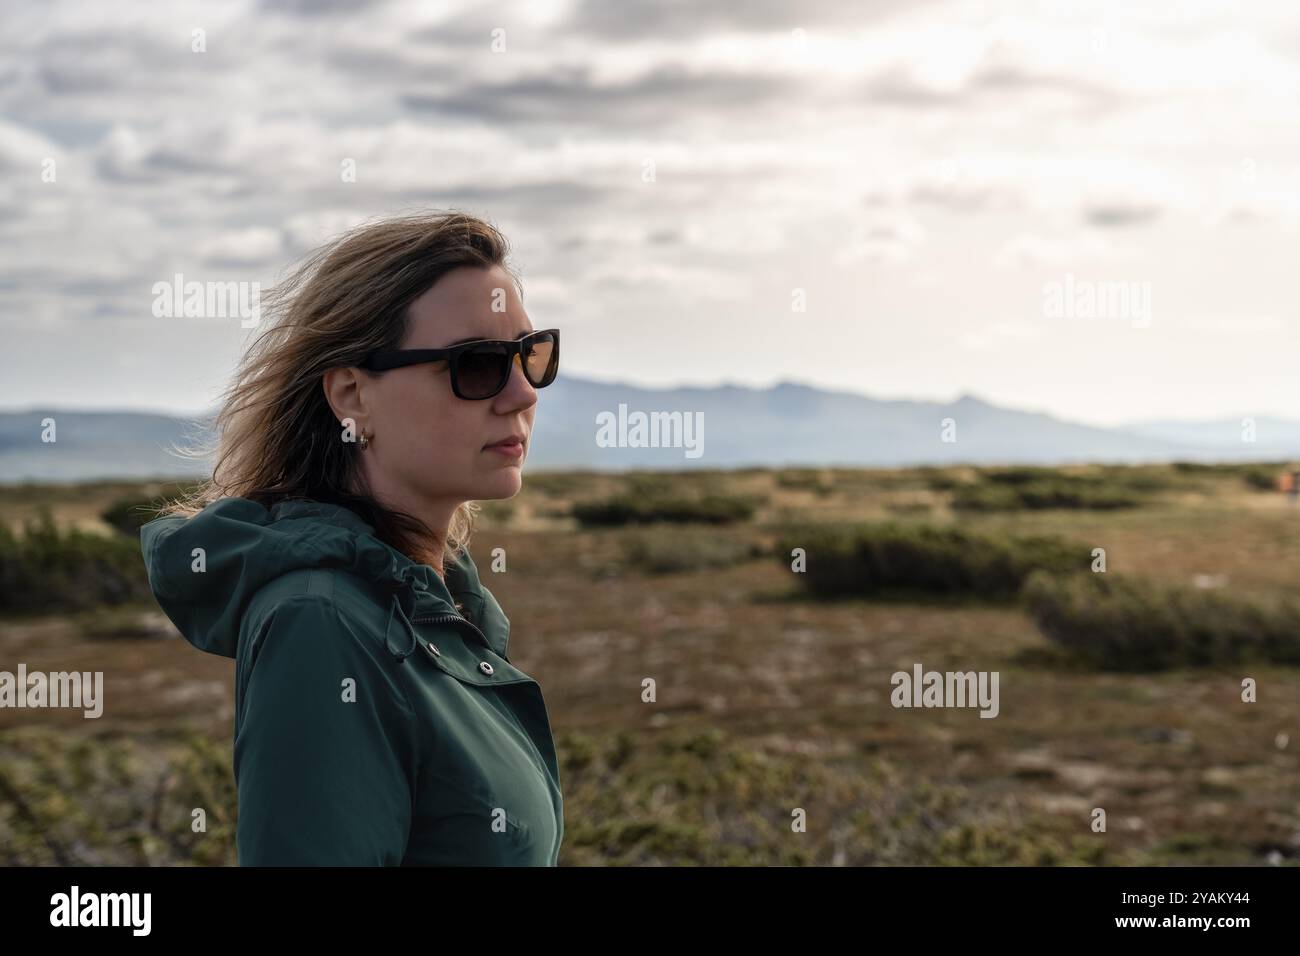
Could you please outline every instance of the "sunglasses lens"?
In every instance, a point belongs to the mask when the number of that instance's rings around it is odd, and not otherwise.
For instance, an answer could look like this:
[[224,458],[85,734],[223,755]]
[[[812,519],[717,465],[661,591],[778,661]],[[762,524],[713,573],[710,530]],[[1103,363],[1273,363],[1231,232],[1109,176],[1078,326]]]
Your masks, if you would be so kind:
[[535,387],[544,387],[552,382],[558,369],[558,344],[550,333],[534,338],[525,349],[526,357],[525,371],[530,383]]
[[[514,349],[504,344],[486,343],[461,351],[455,360],[454,376],[459,393],[465,399],[484,399],[497,395],[506,385],[514,356]],[[529,382],[536,388],[544,387],[553,381],[558,370],[558,337],[552,333],[545,333],[531,338],[524,348],[524,371]]]
[[498,392],[504,383],[509,367],[509,356],[505,347],[498,345],[483,345],[460,353],[456,377],[459,388],[465,397],[473,399],[490,397]]

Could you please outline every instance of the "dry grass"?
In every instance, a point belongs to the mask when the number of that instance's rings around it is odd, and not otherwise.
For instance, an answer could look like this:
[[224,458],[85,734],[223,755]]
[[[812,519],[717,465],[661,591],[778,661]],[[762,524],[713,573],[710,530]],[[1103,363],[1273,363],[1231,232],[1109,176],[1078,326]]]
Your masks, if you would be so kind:
[[[1258,668],[1128,676],[1071,670],[1015,607],[811,601],[777,559],[746,554],[792,523],[890,518],[902,507],[989,533],[1055,533],[1107,549],[1109,571],[1190,585],[1198,577],[1233,590],[1273,594],[1294,590],[1300,565],[1300,512],[1276,493],[1252,491],[1232,472],[1181,475],[1133,511],[954,515],[931,473],[814,470],[782,479],[770,471],[678,476],[676,482],[769,498],[754,523],[707,533],[738,537],[737,563],[652,575],[634,563],[629,530],[578,531],[566,514],[570,504],[623,491],[620,475],[542,475],[475,537],[476,556],[504,546],[509,571],[494,575],[480,558],[482,576],[512,620],[511,659],[541,681],[562,755],[567,834],[562,863],[657,864],[1268,864],[1300,861],[1300,669]],[[0,843],[13,863],[60,861],[230,863],[231,662],[197,652],[175,637],[90,637],[87,619],[52,617],[0,623],[3,668],[104,670],[109,710],[98,722],[55,711],[0,711],[0,775],[24,798],[21,810],[0,795]],[[975,709],[894,709],[889,675],[917,663],[934,670],[998,670],[1002,676],[1000,716],[982,720]],[[14,521],[43,500],[62,518],[83,523],[124,489],[0,492],[0,515]],[[209,833],[193,839],[186,816],[197,800],[208,801]],[[1258,681],[1259,703],[1240,702],[1243,676]],[[1092,833],[1090,813],[1099,806],[1108,812],[1107,833]],[[142,634],[168,628],[142,608]],[[642,702],[644,679],[655,680],[657,701]],[[806,833],[791,830],[796,807],[806,812]],[[970,469],[947,469],[953,481],[976,480]]]

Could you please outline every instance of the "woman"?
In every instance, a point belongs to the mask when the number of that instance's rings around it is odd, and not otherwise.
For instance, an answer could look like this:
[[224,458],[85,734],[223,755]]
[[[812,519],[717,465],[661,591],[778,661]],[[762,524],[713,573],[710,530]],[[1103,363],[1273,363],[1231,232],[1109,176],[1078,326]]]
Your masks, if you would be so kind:
[[493,226],[467,214],[408,216],[358,228],[315,253],[269,296],[270,325],[253,344],[217,414],[214,475],[192,498],[176,503],[141,530],[150,583],[162,608],[196,648],[236,659],[234,766],[238,795],[237,851],[240,865],[556,865],[563,834],[562,796],[549,716],[537,682],[508,659],[509,620],[482,582],[467,547],[476,499],[506,499],[518,493],[538,396],[558,370],[558,330],[533,331],[506,263],[507,241]]

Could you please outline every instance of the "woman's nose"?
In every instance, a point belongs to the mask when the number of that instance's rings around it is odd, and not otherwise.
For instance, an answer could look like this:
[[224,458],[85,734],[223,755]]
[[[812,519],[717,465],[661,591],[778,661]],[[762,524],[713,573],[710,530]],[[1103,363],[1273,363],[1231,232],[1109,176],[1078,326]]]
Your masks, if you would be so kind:
[[517,378],[522,381],[523,386],[523,390],[529,397],[536,397],[536,390],[532,384],[528,380],[524,370],[522,356],[517,354],[512,357],[512,362],[511,375],[506,388],[502,392],[507,392],[513,390],[516,384],[515,366],[518,366],[518,374]]

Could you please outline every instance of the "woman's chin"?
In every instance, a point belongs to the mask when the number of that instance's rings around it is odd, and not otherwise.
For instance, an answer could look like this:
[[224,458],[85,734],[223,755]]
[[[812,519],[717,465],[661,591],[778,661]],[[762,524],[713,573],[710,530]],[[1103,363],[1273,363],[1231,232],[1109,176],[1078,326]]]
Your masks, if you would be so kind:
[[484,479],[481,483],[480,492],[473,497],[479,500],[489,500],[511,498],[521,490],[522,484],[522,470],[517,466],[509,466],[499,470],[497,474]]

